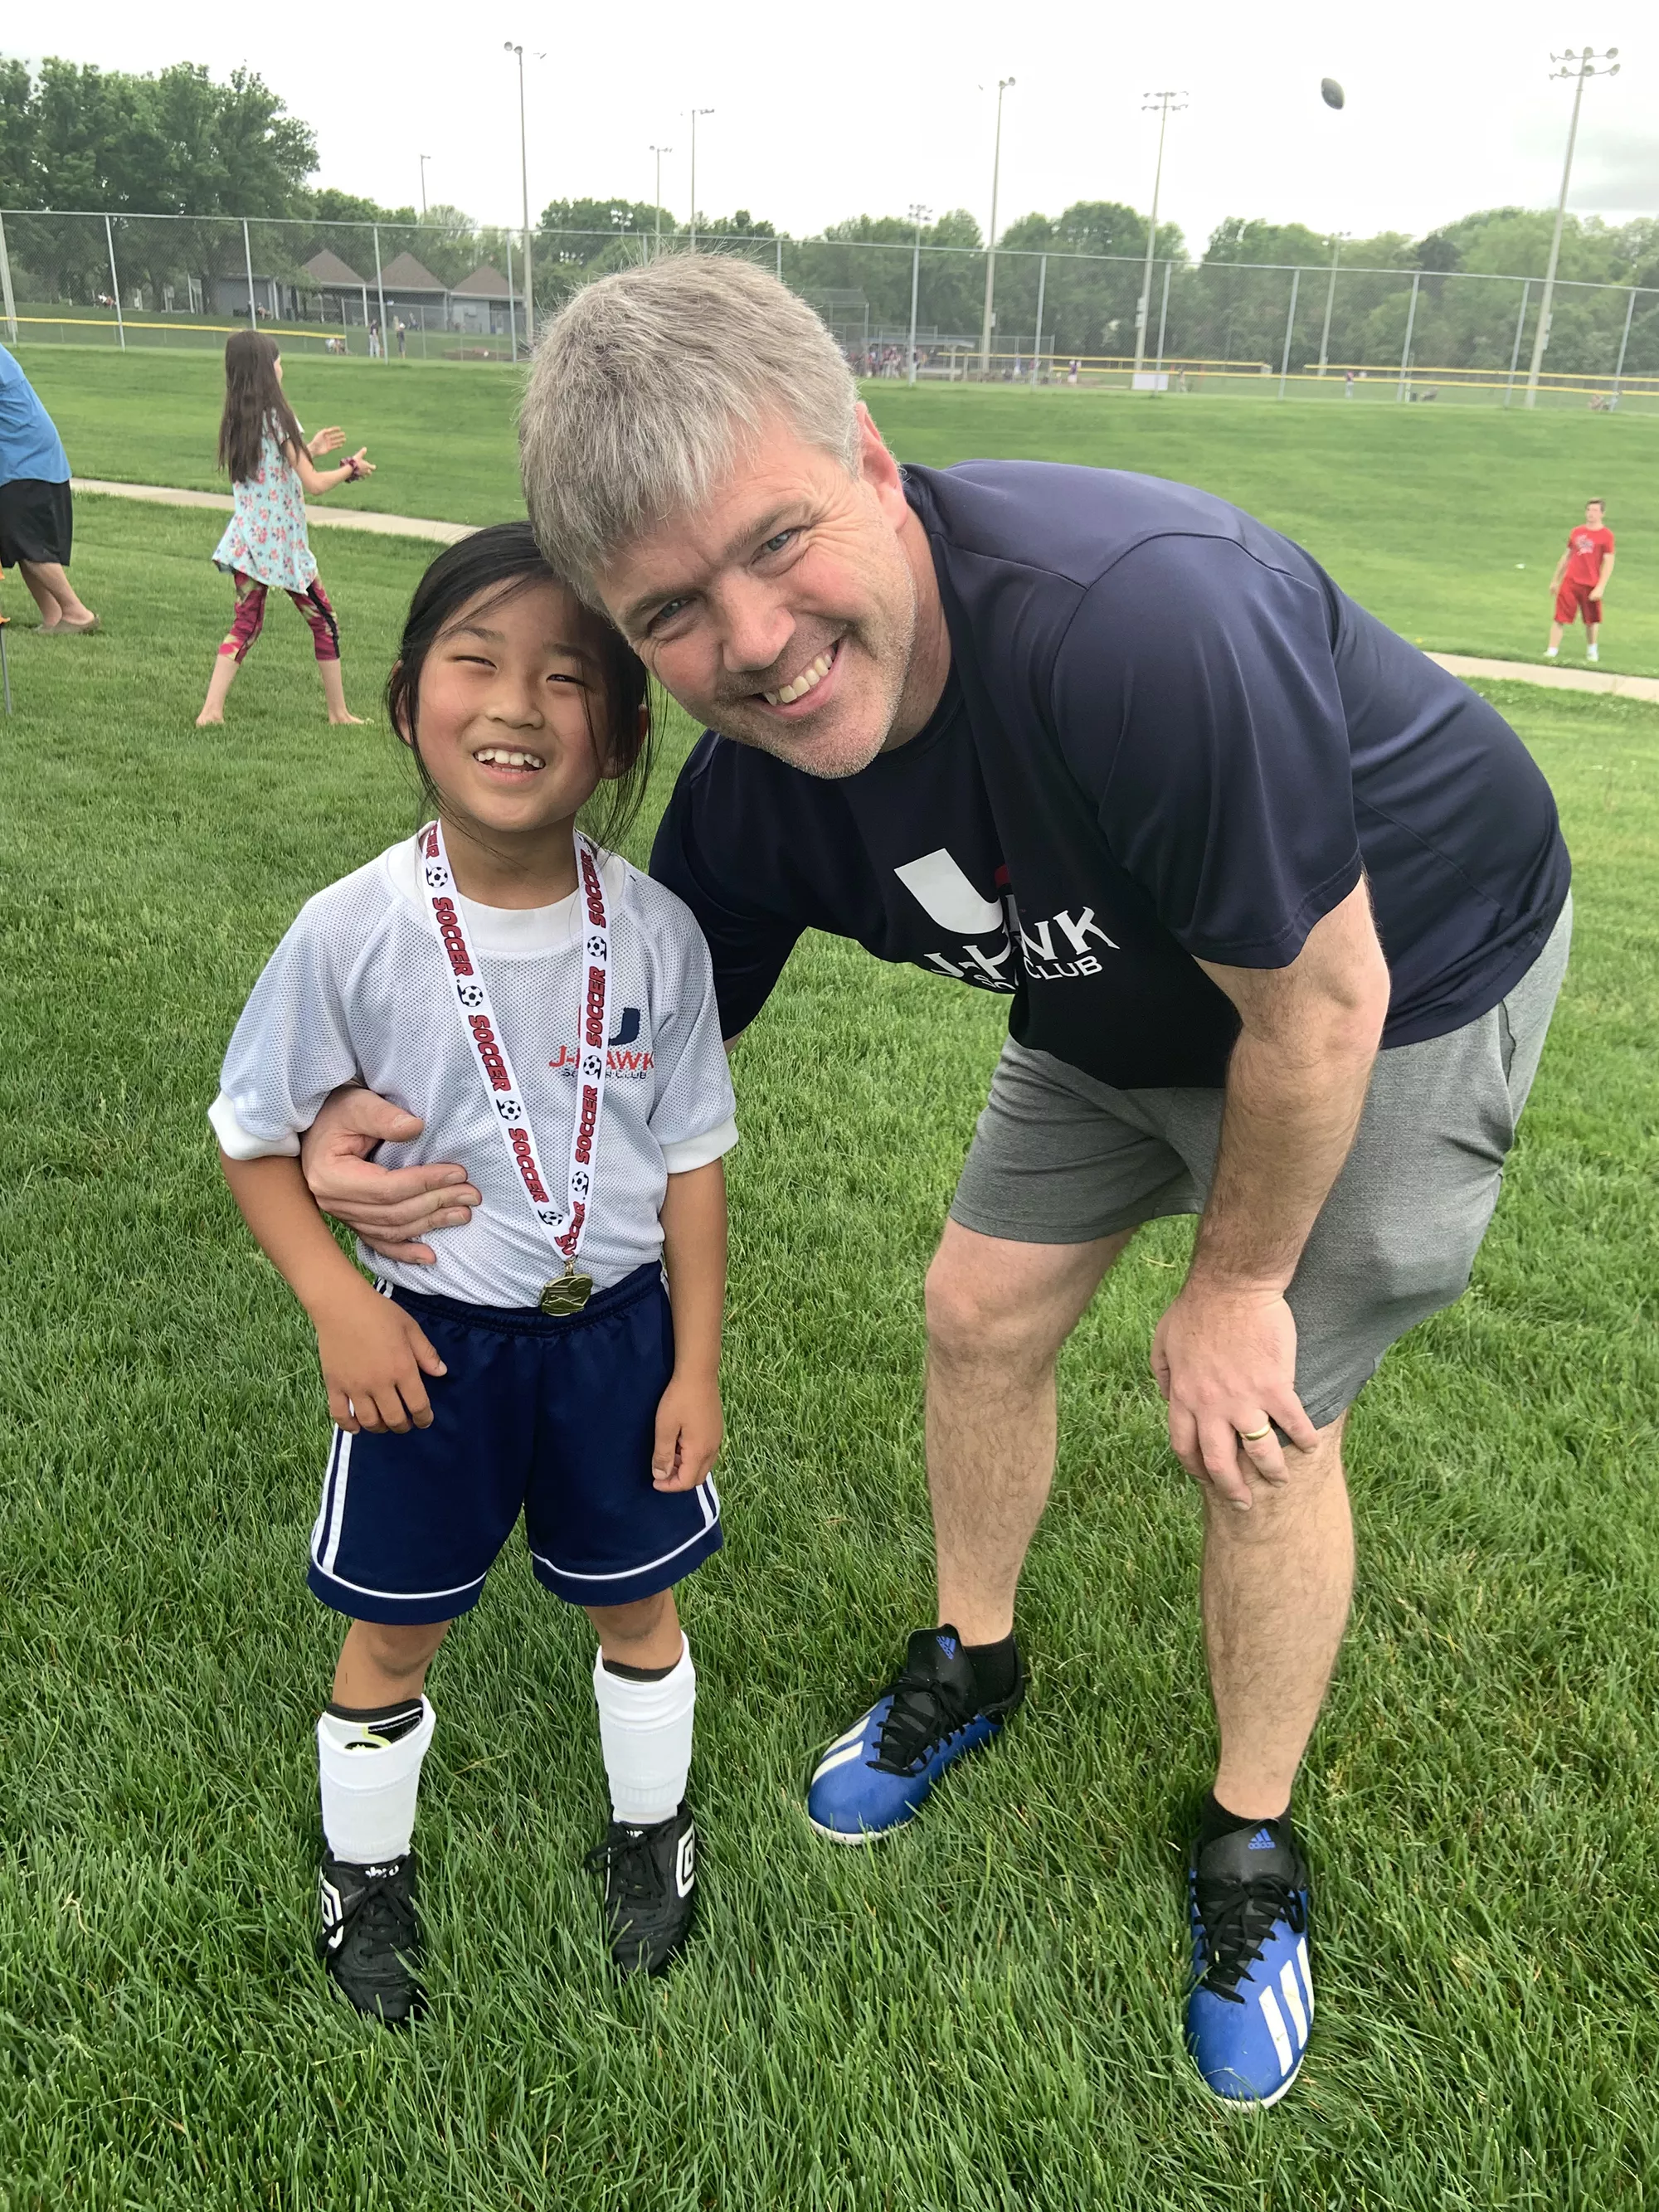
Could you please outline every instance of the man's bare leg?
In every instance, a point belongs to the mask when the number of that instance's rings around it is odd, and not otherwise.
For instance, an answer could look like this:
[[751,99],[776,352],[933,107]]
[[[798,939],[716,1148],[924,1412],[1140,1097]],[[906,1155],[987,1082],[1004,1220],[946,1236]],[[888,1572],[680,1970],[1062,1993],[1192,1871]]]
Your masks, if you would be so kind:
[[952,1624],[968,1645],[999,1643],[1012,1632],[1015,1595],[1024,1559],[1049,1493],[1056,1444],[1055,1362],[1060,1349],[1133,1231],[1076,1245],[1041,1245],[988,1237],[949,1220],[927,1279],[927,1453],[939,1570],[939,1621]]
[[23,561],[17,564],[26,585],[41,613],[41,628],[51,629],[64,625],[72,628],[89,628],[96,617],[80,599],[63,567],[57,562],[46,563]]
[[1353,1538],[1340,1450],[1346,1414],[1323,1431],[1312,1451],[1284,1450],[1289,1480],[1282,1486],[1256,1484],[1252,1510],[1245,1514],[1206,1492],[1202,1602],[1209,1670],[1222,1747],[1213,1794],[1223,1807],[1243,1819],[1274,1819],[1287,1808],[1295,1777],[1323,1699],[1347,1618],[1353,1575]]

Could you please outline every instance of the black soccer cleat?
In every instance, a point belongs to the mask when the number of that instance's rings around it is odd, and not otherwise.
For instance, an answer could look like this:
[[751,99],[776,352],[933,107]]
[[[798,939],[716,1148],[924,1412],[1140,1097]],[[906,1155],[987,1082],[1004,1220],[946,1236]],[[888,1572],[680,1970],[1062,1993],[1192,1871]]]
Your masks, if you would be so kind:
[[696,1827],[684,1800],[674,1815],[660,1823],[639,1827],[611,1821],[604,1841],[587,1855],[588,1868],[605,1875],[605,1916],[612,1960],[622,1974],[665,1972],[686,1941],[695,1913]]
[[386,1863],[363,1865],[339,1861],[325,1850],[319,1874],[320,1931],[317,1939],[317,1954],[337,1987],[359,2012],[387,2026],[403,2026],[420,2018],[427,2009],[427,1995],[416,1975],[422,1948],[415,1903],[413,1851]]

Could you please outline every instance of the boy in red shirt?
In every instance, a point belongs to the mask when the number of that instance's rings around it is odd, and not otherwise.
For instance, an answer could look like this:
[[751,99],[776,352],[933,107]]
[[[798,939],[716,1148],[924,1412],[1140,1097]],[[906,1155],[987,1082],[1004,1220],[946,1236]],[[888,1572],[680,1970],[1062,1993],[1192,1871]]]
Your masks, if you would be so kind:
[[1586,659],[1592,663],[1599,659],[1598,633],[1601,617],[1605,588],[1614,567],[1614,537],[1603,525],[1603,501],[1593,499],[1587,503],[1584,524],[1571,531],[1566,549],[1559,561],[1552,581],[1555,606],[1546,659],[1557,658],[1564,629],[1582,613],[1587,640]]

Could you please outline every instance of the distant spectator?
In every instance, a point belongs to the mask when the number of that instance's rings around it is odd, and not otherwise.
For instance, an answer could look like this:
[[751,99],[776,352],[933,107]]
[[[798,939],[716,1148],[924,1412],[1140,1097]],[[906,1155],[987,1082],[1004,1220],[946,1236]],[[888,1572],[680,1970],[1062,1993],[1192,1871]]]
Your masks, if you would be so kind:
[[16,566],[40,611],[42,634],[86,633],[99,627],[97,616],[80,599],[66,574],[72,545],[72,509],[70,463],[54,424],[13,355],[0,346],[0,567]]
[[400,358],[406,357],[406,326],[401,317],[394,318],[394,329],[398,354]]
[[1353,369],[1350,367],[1345,373],[1345,398],[1353,398],[1356,383],[1356,376]]
[[370,321],[368,328],[368,351],[371,358],[380,358],[381,352],[381,337],[378,319]]

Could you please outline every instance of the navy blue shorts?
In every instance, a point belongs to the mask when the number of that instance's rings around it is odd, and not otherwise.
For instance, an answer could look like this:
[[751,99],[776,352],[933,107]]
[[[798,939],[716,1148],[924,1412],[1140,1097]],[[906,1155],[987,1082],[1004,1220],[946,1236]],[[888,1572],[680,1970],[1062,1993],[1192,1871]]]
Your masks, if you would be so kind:
[[712,1480],[690,1492],[659,1492],[650,1480],[656,1410],[674,1365],[672,1315],[660,1267],[651,1263],[595,1296],[578,1315],[554,1318],[532,1309],[489,1309],[397,1289],[389,1293],[420,1323],[449,1370],[427,1380],[433,1424],[403,1434],[335,1431],[311,1547],[310,1588],[327,1605],[354,1618],[392,1624],[438,1623],[470,1610],[522,1509],[535,1575],[554,1594],[585,1607],[623,1604],[668,1589],[722,1545],[719,1502]]

